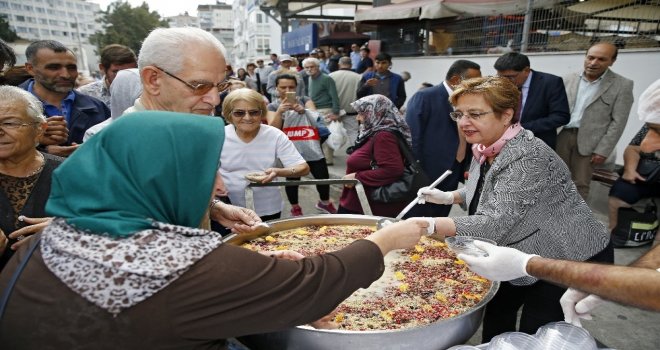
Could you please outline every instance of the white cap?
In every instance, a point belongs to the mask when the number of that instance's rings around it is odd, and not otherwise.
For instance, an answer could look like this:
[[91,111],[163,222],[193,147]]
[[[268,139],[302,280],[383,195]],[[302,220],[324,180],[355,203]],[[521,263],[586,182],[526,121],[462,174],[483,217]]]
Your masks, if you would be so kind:
[[290,55],[286,54],[283,54],[279,56],[279,60],[280,62],[287,61],[292,61],[292,59]]
[[653,83],[641,94],[637,110],[640,121],[647,123],[660,124],[660,78]]

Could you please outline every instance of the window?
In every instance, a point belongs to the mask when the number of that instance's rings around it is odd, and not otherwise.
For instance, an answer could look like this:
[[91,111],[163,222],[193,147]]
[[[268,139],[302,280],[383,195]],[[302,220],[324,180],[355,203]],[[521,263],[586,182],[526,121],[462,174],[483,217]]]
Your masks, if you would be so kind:
[[29,30],[25,27],[16,27],[16,32],[19,33],[27,33],[28,31]]
[[46,13],[46,10],[44,8],[40,7],[37,7],[35,8],[37,13]]
[[49,19],[48,21],[50,25],[58,25],[58,21],[56,20]]
[[16,21],[23,22],[25,22],[25,17],[23,16],[16,15],[15,17]]
[[0,9],[10,8],[9,7],[9,3],[6,1],[0,1]]
[[41,29],[41,34],[44,35],[49,35],[50,33],[51,32],[47,29]]
[[40,24],[44,24],[46,25],[48,24],[48,20],[44,18],[39,18],[39,22]]

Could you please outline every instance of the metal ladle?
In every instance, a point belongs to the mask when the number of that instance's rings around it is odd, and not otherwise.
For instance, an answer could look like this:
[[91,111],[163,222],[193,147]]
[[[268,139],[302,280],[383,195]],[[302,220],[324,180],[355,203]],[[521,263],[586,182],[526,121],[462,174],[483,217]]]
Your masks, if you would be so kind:
[[[388,225],[396,222],[401,221],[402,217],[406,214],[417,204],[419,200],[422,196],[418,195],[394,218],[382,218],[378,220],[377,225],[377,229],[380,229]],[[429,189],[433,189],[440,183],[450,175],[451,175],[453,171],[447,170],[429,186]]]

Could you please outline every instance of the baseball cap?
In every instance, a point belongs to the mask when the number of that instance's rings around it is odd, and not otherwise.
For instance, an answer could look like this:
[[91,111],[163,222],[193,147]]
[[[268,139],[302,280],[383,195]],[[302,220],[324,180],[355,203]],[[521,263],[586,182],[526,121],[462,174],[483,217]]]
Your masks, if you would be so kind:
[[290,55],[286,54],[283,54],[279,56],[279,58],[280,62],[285,61],[292,61],[292,59]]

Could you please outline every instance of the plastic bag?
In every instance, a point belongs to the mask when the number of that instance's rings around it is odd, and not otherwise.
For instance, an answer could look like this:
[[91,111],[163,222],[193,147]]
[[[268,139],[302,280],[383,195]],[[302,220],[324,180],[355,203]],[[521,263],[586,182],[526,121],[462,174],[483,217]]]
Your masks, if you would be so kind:
[[348,138],[347,133],[341,121],[332,121],[328,127],[331,132],[326,142],[327,142],[328,146],[334,150],[338,150],[347,142]]

